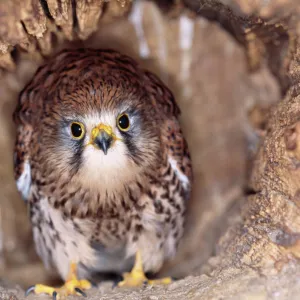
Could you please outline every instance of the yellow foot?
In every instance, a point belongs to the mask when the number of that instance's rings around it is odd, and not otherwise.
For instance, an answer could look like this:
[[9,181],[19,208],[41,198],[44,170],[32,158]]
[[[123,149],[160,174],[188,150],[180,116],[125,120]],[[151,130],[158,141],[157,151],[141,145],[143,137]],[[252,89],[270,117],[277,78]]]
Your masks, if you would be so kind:
[[83,291],[89,289],[93,286],[92,285],[89,281],[85,280],[78,280],[76,276],[76,266],[75,264],[71,264],[70,274],[69,274],[68,278],[63,286],[59,288],[56,288],[40,284],[35,285],[27,289],[26,294],[24,295],[28,296],[32,291],[36,294],[47,294],[51,296],[56,300],[65,298],[69,295],[81,295],[85,297],[88,295]]
[[123,280],[117,285],[120,287],[134,287],[141,286],[145,284],[155,285],[158,284],[168,284],[172,282],[172,280],[170,277],[154,280],[149,280],[145,275],[143,270],[142,263],[141,255],[139,251],[137,251],[136,256],[135,264],[131,272],[129,273],[124,273],[123,276]]
[[124,277],[122,281],[117,285],[120,287],[136,287],[141,286],[145,284],[153,285],[160,284],[169,284],[173,281],[172,280],[170,277],[162,278],[163,279],[149,280],[142,271],[141,273],[136,272],[132,272],[130,273],[124,273],[123,276]]

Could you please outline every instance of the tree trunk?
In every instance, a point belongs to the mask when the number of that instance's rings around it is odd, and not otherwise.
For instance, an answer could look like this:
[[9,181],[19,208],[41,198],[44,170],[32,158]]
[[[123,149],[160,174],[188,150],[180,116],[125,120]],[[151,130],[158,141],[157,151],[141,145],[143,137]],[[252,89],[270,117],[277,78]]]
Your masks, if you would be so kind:
[[[89,297],[111,299],[226,299],[297,299],[300,289],[298,259],[300,255],[300,143],[299,61],[300,53],[297,46],[300,27],[300,10],[297,0],[229,0],[135,1],[31,0],[21,1],[0,1],[0,77],[1,111],[0,122],[3,133],[0,137],[1,153],[0,163],[1,193],[0,198],[2,259],[0,263],[0,278],[26,286],[41,281],[46,282],[56,276],[45,272],[34,251],[25,205],[16,192],[12,169],[12,150],[14,139],[14,130],[11,117],[19,93],[39,65],[55,52],[64,47],[114,48],[132,56],[145,67],[154,72],[172,89],[181,108],[183,129],[190,146],[195,175],[193,198],[189,205],[186,233],[176,258],[165,265],[160,275],[170,274],[181,279],[166,287],[149,288],[134,291],[114,289],[104,283],[100,289],[89,293]],[[0,290],[0,294],[11,293],[23,297],[19,289]]]

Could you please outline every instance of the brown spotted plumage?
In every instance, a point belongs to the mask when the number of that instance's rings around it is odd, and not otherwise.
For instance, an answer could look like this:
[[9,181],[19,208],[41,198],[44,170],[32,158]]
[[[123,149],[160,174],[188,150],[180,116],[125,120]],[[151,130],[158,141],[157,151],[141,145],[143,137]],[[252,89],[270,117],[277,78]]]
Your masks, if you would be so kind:
[[165,260],[173,256],[183,232],[185,206],[190,196],[192,173],[189,152],[178,122],[179,110],[171,92],[155,75],[140,68],[136,62],[129,57],[111,50],[78,49],[63,51],[38,70],[35,76],[22,92],[14,117],[17,128],[17,137],[15,151],[15,174],[18,188],[29,205],[34,237],[37,250],[46,265],[54,265],[65,280],[72,262],[78,265],[78,277],[91,277],[93,273],[110,271],[119,273],[131,270],[137,251],[141,253],[144,271],[157,272]]

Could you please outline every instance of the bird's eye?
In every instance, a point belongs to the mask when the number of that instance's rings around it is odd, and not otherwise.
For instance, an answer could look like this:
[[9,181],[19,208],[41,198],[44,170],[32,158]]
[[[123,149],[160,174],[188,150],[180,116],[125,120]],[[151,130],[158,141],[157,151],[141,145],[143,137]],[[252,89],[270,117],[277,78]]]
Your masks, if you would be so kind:
[[117,124],[118,128],[122,131],[128,131],[130,127],[130,123],[129,118],[127,114],[122,114],[118,116],[117,120]]
[[84,135],[85,132],[83,124],[78,122],[72,122],[70,126],[72,137],[75,139],[81,139]]

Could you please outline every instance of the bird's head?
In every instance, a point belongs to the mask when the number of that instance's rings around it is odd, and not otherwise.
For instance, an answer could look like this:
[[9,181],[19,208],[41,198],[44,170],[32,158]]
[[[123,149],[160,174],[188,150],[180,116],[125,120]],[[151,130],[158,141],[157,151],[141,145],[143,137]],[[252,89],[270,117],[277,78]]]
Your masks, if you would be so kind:
[[[69,159],[65,161],[69,163],[69,168],[76,169],[80,180],[92,185],[101,185],[101,181],[107,190],[107,185],[111,185],[115,187],[121,183],[124,184],[134,179],[150,167],[153,168],[156,164],[159,153],[160,143],[158,134],[154,124],[146,117],[144,109],[139,109],[130,104],[130,100],[125,100],[121,109],[116,108],[103,110],[96,110],[83,116],[79,114],[75,120],[70,120],[68,125],[62,131],[66,131],[64,144],[65,152]],[[126,108],[123,107],[127,101]]]
[[47,116],[44,120],[47,124],[40,127],[42,142],[44,154],[49,166],[55,168],[54,172],[70,177],[79,184],[88,187],[95,187],[104,190],[117,189],[153,170],[157,167],[161,157],[161,144],[159,126],[159,122],[142,88],[138,88],[134,91],[128,86],[120,85],[117,81],[112,85],[103,80],[97,84],[96,79],[92,85],[90,81],[84,82],[64,96],[64,101],[59,101],[47,109]]
[[116,190],[118,186],[124,186],[137,178],[150,173],[155,174],[165,154],[165,147],[162,141],[162,127],[166,119],[170,116],[177,116],[179,111],[170,92],[159,79],[152,74],[140,68],[136,62],[127,56],[111,50],[78,49],[63,51],[38,70],[33,79],[24,90],[20,97],[20,102],[15,114],[15,120],[24,124],[29,124],[33,129],[33,134],[31,138],[31,160],[35,170],[40,173],[40,178],[47,178],[49,182],[61,182],[76,181],[72,186],[83,187],[95,187],[102,190]]

